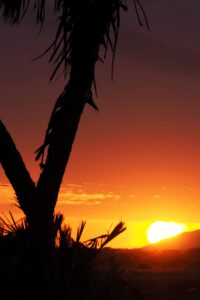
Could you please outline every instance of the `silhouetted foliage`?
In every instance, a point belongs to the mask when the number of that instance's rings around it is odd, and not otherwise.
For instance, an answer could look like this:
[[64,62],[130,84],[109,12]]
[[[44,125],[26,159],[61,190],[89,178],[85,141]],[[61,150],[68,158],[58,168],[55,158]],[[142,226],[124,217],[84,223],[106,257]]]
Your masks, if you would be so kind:
[[[56,255],[58,260],[59,270],[64,288],[64,293],[67,299],[89,299],[92,294],[97,292],[91,284],[95,284],[93,280],[95,265],[95,260],[99,252],[109,240],[110,241],[126,229],[121,221],[110,233],[85,241],[81,241],[86,222],[82,222],[77,230],[76,238],[73,238],[71,234],[72,231],[70,226],[64,223],[64,218],[62,214],[58,214],[54,216],[54,237],[56,249]],[[31,266],[31,244],[30,237],[28,233],[28,224],[25,218],[16,223],[12,214],[10,212],[10,219],[6,217],[1,218],[2,222],[1,229],[2,235],[0,238],[0,267],[3,271],[1,280],[6,284],[3,285],[7,286],[6,282],[8,278],[17,272],[18,276],[15,280],[16,289],[9,292],[6,290],[1,291],[3,299],[7,297],[11,292],[11,295],[18,297],[17,287],[22,281],[26,282],[28,278],[23,278],[28,275],[31,278],[30,270],[25,269],[26,266]],[[42,283],[38,280],[35,288],[38,293],[42,293],[40,289],[38,289],[47,279],[44,270],[38,268],[38,272],[37,276],[39,276],[39,272],[43,272]],[[22,289],[28,293],[26,286]],[[44,290],[42,296],[49,292]],[[26,285],[30,288],[30,282]],[[16,268],[20,265],[20,269]],[[98,289],[98,284],[95,288]],[[34,278],[31,279],[33,282]]]
[[[106,0],[81,0],[77,1],[69,0],[54,0],[54,14],[57,15],[57,28],[54,40],[41,56],[51,51],[49,62],[55,64],[55,68],[50,78],[53,79],[58,70],[62,67],[64,67],[64,73],[67,74],[68,68],[73,64],[73,60],[78,58],[73,53],[74,42],[84,45],[84,41],[88,41],[88,33],[91,44],[95,45],[99,48],[102,45],[105,51],[103,56],[98,56],[98,59],[103,62],[105,60],[108,48],[112,51],[114,60],[120,25],[120,18],[121,14],[120,10],[126,11],[128,8],[126,0],[114,0],[110,1]],[[14,23],[20,23],[25,15],[31,3],[34,8],[36,21],[42,25],[45,21],[47,1],[43,0],[37,0],[33,1],[27,0],[0,0],[0,9],[5,20]],[[133,3],[140,26],[144,25],[143,24],[142,18],[149,29],[148,21],[144,10],[139,0],[133,0]],[[102,26],[105,22],[105,26],[102,32]]]

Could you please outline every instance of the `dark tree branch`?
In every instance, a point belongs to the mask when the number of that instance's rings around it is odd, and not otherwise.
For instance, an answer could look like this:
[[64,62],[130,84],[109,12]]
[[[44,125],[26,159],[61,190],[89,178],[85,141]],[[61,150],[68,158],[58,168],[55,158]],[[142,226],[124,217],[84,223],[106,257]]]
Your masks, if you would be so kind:
[[51,130],[46,137],[46,142],[48,146],[48,151],[46,161],[42,172],[38,181],[37,188],[37,199],[40,203],[40,207],[43,211],[39,212],[44,216],[43,212],[46,211],[46,214],[53,216],[54,207],[55,207],[58,195],[59,190],[65,170],[67,163],[69,159],[73,143],[78,127],[79,123],[85,104],[85,99],[84,94],[80,95],[76,88],[71,86],[71,83],[69,83],[65,90],[65,92],[59,97],[59,101],[63,100],[64,105],[61,109],[57,111],[52,119],[52,124],[49,124]]
[[[67,163],[69,159],[73,143],[78,127],[82,112],[86,103],[93,104],[94,107],[93,99],[91,97],[91,89],[94,78],[94,71],[96,62],[98,59],[99,47],[109,22],[107,14],[102,24],[99,20],[94,29],[89,22],[85,22],[85,19],[80,15],[79,21],[76,22],[71,39],[72,54],[71,57],[71,69],[69,81],[64,91],[60,96],[57,101],[50,120],[43,145],[38,149],[36,159],[42,158],[42,162],[41,166],[44,167],[37,185],[37,201],[39,201],[38,206],[42,211],[38,212],[41,217],[44,216],[48,217],[53,216],[53,212],[56,204],[59,190]],[[48,148],[47,158],[45,163],[43,163],[43,159],[44,151],[47,146]],[[109,11],[112,11],[111,7]]]
[[2,122],[0,120],[0,161],[7,177],[12,185],[17,197],[20,207],[28,218],[31,215],[33,207],[34,201],[34,197],[36,189],[35,185],[31,178],[29,173],[26,168],[21,156],[14,143],[9,133]]

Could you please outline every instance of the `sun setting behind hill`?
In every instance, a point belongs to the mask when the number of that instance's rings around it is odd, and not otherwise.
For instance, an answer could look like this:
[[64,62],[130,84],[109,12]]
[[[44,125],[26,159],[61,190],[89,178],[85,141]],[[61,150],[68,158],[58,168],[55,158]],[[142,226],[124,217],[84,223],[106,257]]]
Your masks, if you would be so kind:
[[195,231],[183,232],[181,233],[173,236],[169,238],[166,238],[155,243],[152,243],[143,248],[143,249],[148,250],[174,250],[183,250],[196,249],[200,249],[200,230],[193,230]]
[[151,243],[155,243],[167,238],[171,238],[169,237],[175,236],[185,231],[185,225],[180,223],[172,222],[168,222],[159,221],[155,222],[148,228],[147,233],[148,241]]
[[[102,213],[103,205],[99,203],[95,205],[88,205],[88,202],[93,203],[91,198],[104,195],[105,199],[107,194],[107,209],[109,209],[109,204],[112,199],[108,198],[112,196],[124,198],[124,196],[119,189],[116,193],[109,194],[107,190],[102,190],[102,187],[94,186],[95,194],[91,186],[90,189],[87,185],[77,186],[77,187],[71,184],[64,189],[62,188],[59,195],[59,199],[56,211],[59,212],[64,212],[66,218],[65,220],[67,224],[71,224],[74,234],[81,220],[86,219],[87,222],[83,238],[86,240],[92,237],[100,235],[103,232],[107,232],[113,225],[117,223],[120,219],[114,216],[114,212],[103,216]],[[109,246],[116,248],[139,248],[145,246],[152,242],[148,238],[147,233],[149,229],[154,224],[159,224],[155,217],[155,220],[149,219],[144,220],[133,219],[135,218],[129,219],[122,216],[122,219],[125,221],[127,229],[123,234],[111,242]],[[0,185],[0,212],[4,213],[9,217],[9,209],[13,213],[16,220],[22,217],[22,213],[16,206],[16,201],[13,189],[10,184]],[[176,219],[175,225],[176,229],[163,229],[162,225],[156,229],[154,225],[154,240],[158,242],[158,236],[164,238],[172,230],[173,236],[177,231],[177,224],[182,224],[184,227],[184,231],[189,232],[200,229],[200,222],[190,222]],[[85,207],[90,209],[91,213],[87,217],[84,211]],[[99,209],[99,214],[96,218],[91,214]],[[82,205],[77,205],[77,200],[82,201]],[[166,218],[164,224],[168,224],[167,219]],[[95,192],[100,190],[101,194]],[[103,202],[100,198],[98,201]],[[161,232],[158,234],[159,228]],[[182,232],[182,227],[180,229]]]

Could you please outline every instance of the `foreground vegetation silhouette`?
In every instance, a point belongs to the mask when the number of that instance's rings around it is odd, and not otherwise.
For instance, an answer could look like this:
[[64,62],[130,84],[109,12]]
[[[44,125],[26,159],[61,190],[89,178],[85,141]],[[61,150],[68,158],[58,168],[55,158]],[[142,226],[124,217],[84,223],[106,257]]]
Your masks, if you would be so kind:
[[[62,295],[60,290],[55,290],[52,296],[52,287],[49,286],[49,277],[53,267],[48,264],[44,264],[43,257],[41,259],[32,252],[32,243],[28,229],[29,225],[25,218],[17,222],[14,219],[12,213],[10,213],[10,219],[5,217],[1,219],[0,251],[1,285],[1,296],[4,299],[35,299],[39,297],[44,297],[41,299],[56,299],[65,295],[67,299],[100,299],[102,284],[98,280],[95,260],[99,252],[105,246],[114,238],[119,234],[125,230],[124,225],[121,221],[111,232],[83,242],[81,240],[82,234],[87,222],[82,222],[77,230],[75,240],[71,234],[72,232],[71,227],[64,222],[64,218],[62,214],[56,214],[54,217],[53,237],[55,241],[55,250],[59,272],[60,279],[62,283]],[[108,299],[112,299],[112,294],[111,292]],[[33,267],[33,260],[36,265]],[[12,289],[9,288],[12,282]],[[41,253],[44,250],[40,248]],[[54,285],[56,283],[50,282]]]
[[[5,285],[3,299],[35,299],[39,294],[42,299],[97,299],[97,296],[81,294],[82,287],[89,292],[90,290],[85,282],[92,261],[98,251],[113,238],[125,230],[124,224],[120,222],[110,234],[91,240],[86,243],[80,243],[81,234],[84,228],[84,222],[80,227],[75,242],[71,237],[71,229],[61,225],[63,221],[62,215],[53,216],[60,187],[77,130],[80,118],[86,104],[91,105],[94,109],[98,110],[93,98],[92,90],[96,90],[95,75],[95,66],[97,61],[104,61],[108,49],[112,50],[114,60],[117,43],[121,10],[127,10],[126,0],[53,0],[54,8],[53,12],[57,18],[57,30],[53,41],[42,55],[50,55],[49,61],[54,64],[55,68],[51,76],[51,80],[60,72],[69,79],[67,84],[56,102],[50,118],[43,143],[36,151],[36,161],[40,161],[41,173],[37,183],[35,184],[26,168],[22,158],[4,124],[0,121],[0,162],[15,192],[19,206],[25,214],[25,220],[18,224],[11,215],[12,224],[4,220],[1,230],[2,258],[1,265],[4,269],[2,281]],[[16,24],[21,23],[29,8],[33,9],[36,20],[42,27],[45,20],[46,0],[18,0],[12,1],[0,0],[0,9],[4,20]],[[142,17],[148,26],[145,14],[139,0],[133,0],[137,18],[142,26]],[[9,289],[9,285],[13,286],[13,290]],[[100,50],[103,46],[104,51]]]

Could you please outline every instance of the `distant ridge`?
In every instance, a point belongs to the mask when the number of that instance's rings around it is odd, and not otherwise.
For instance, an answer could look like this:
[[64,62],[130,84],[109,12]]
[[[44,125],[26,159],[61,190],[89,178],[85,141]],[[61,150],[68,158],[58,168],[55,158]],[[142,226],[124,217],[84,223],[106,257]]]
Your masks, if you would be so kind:
[[174,249],[185,250],[193,248],[200,248],[200,230],[194,230],[196,231],[185,232],[173,237],[165,239],[159,242],[154,244],[148,245],[142,248],[142,249],[147,250],[155,250]]

